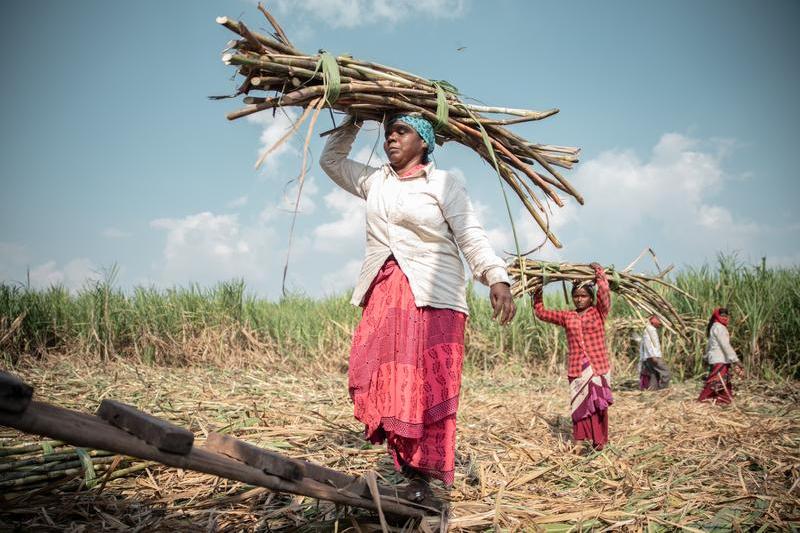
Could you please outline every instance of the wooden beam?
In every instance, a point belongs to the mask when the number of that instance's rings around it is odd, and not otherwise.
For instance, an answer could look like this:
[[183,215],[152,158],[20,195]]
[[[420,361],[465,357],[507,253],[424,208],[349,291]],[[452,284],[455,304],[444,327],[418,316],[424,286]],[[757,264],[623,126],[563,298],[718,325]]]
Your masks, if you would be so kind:
[[304,476],[304,467],[300,462],[274,452],[263,449],[238,439],[215,432],[211,432],[208,437],[204,448],[216,453],[220,453],[263,471],[267,474],[271,474],[289,480],[301,480]]
[[4,372],[0,372],[0,410],[6,411],[12,413],[23,413],[30,403],[33,393],[33,388],[15,376]]
[[[365,498],[346,490],[340,490],[308,478],[296,482],[266,474],[262,471],[219,454],[194,446],[186,456],[165,452],[92,415],[66,409],[40,402],[32,401],[25,412],[17,414],[0,411],[0,424],[28,433],[50,437],[77,446],[110,451],[142,459],[156,461],[169,466],[206,473],[281,492],[286,492],[376,511],[376,505],[371,499]],[[403,517],[418,518],[424,517],[428,508],[397,498],[381,496],[380,504],[384,512]]]
[[[333,487],[339,490],[344,490],[365,498],[372,498],[372,494],[366,480],[360,476],[353,476],[312,462],[290,458],[281,454],[264,449],[232,437],[213,432],[209,434],[204,448],[217,453],[221,453],[249,465],[262,470],[266,473],[287,479],[300,479],[304,477],[313,479],[327,486]],[[397,488],[377,484],[380,495],[395,498],[400,498]],[[289,476],[296,476],[299,471],[300,478]]]
[[184,455],[191,450],[194,439],[193,433],[185,429],[164,420],[157,418],[134,407],[114,400],[104,399],[97,410],[97,416],[113,425],[126,431],[163,451]]

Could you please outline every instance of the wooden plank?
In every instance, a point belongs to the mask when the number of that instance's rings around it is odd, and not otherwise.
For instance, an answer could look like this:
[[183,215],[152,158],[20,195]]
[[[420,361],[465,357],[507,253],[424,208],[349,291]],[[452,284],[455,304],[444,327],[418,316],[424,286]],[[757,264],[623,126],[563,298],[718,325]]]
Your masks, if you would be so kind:
[[107,399],[102,401],[97,411],[97,415],[111,424],[126,431],[163,451],[184,455],[191,450],[194,439],[193,433],[185,429],[141,411],[134,407],[114,400]]
[[33,393],[33,388],[15,376],[4,372],[0,372],[0,410],[6,411],[12,413],[23,413],[30,403]]
[[214,452],[223,454],[272,475],[291,480],[302,480],[305,474],[304,467],[300,462],[274,452],[263,449],[232,437],[214,432],[210,432],[204,448]]
[[[365,498],[373,498],[372,493],[365,478],[361,476],[353,476],[312,462],[290,458],[281,454],[264,449],[232,437],[212,432],[209,436],[204,448],[229,456],[261,470],[268,474],[276,475],[285,479],[300,479],[304,477],[313,479],[325,485],[349,492]],[[383,496],[395,498],[400,498],[398,488],[377,484],[378,491]],[[301,472],[301,478],[287,477],[293,475],[295,469]],[[440,509],[441,501],[433,501],[433,508]]]
[[[300,479],[307,477],[334,488],[348,491],[366,498],[373,498],[365,479],[359,476],[354,476],[307,461],[294,459],[256,446],[232,437],[213,432],[209,436],[204,447],[214,452],[223,454],[241,461],[250,466],[264,470],[265,473],[274,475],[287,479]],[[378,484],[379,493],[385,496],[399,497],[398,491],[394,488]]]
[[[156,461],[169,466],[211,474],[276,491],[297,494],[376,511],[376,505],[371,499],[362,497],[345,490],[340,490],[309,478],[294,482],[274,476],[219,454],[194,446],[186,456],[165,452],[94,416],[54,406],[33,400],[25,412],[17,414],[0,411],[0,424],[28,433],[50,437],[77,446],[110,451],[142,459]],[[384,512],[403,517],[420,518],[425,517],[427,508],[400,498],[381,496],[381,506]]]

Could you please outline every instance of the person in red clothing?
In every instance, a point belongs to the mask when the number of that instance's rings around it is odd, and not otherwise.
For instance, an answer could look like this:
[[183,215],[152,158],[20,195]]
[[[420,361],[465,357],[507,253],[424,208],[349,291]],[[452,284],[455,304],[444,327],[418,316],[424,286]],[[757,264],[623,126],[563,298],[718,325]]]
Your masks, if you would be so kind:
[[597,289],[596,302],[591,284],[574,284],[572,294],[575,311],[559,311],[549,310],[544,307],[541,289],[533,294],[535,316],[541,320],[565,327],[568,348],[568,377],[570,384],[570,404],[573,423],[573,438],[577,441],[590,440],[595,450],[602,450],[608,441],[608,408],[613,402],[610,385],[610,367],[605,340],[604,323],[610,309],[610,293],[608,281],[604,269],[597,263],[590,263],[595,272],[595,282]]

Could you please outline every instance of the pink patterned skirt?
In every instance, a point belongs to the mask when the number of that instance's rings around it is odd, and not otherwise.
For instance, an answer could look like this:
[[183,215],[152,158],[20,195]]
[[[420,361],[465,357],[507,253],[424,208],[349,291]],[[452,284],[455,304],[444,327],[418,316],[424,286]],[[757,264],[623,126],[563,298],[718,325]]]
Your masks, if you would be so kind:
[[712,366],[707,377],[703,388],[698,398],[698,401],[710,401],[717,404],[730,404],[733,399],[733,385],[731,381],[731,377],[730,364],[719,363]]
[[407,278],[394,258],[390,256],[376,276],[367,295],[361,320],[354,333],[350,357],[349,388],[356,418],[365,424],[365,437],[373,443],[386,442],[397,469],[407,465],[449,485],[453,484],[454,474],[456,423],[464,348],[465,314],[455,310],[416,306]]
[[569,378],[570,388],[570,404],[573,423],[573,439],[577,441],[584,440],[591,440],[596,450],[602,450],[608,442],[608,407],[613,404],[613,399],[610,384],[610,374],[595,376],[588,360],[584,358],[581,376]]

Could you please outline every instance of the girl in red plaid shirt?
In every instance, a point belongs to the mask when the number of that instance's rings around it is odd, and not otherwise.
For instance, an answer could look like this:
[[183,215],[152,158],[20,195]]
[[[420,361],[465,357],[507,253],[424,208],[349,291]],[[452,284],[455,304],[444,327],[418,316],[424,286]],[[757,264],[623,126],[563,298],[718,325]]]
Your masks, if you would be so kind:
[[572,294],[575,311],[559,311],[549,310],[544,307],[541,289],[533,294],[534,313],[538,319],[565,327],[568,348],[568,376],[570,384],[570,404],[573,423],[573,436],[576,441],[591,440],[595,450],[602,450],[608,440],[608,424],[607,409],[613,402],[610,385],[610,366],[605,342],[604,323],[610,309],[610,293],[608,281],[604,269],[597,263],[590,263],[595,272],[595,283],[597,288],[596,303],[591,285],[574,284]]

